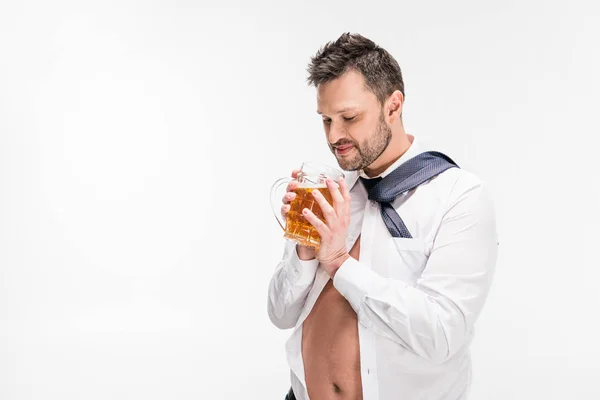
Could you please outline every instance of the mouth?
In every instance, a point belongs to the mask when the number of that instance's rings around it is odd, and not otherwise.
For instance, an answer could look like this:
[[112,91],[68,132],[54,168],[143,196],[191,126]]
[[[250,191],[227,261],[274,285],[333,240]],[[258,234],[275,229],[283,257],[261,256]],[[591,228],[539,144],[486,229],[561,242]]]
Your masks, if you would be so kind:
[[342,156],[348,154],[354,147],[354,145],[350,144],[346,144],[348,145],[343,145],[335,147],[335,154],[339,156]]

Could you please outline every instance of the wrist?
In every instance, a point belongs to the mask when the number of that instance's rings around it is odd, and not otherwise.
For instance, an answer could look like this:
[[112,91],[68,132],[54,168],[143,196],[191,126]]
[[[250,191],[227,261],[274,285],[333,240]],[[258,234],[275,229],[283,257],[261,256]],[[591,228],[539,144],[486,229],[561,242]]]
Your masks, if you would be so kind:
[[333,278],[338,269],[339,269],[350,256],[348,252],[344,250],[344,251],[326,260],[320,260],[321,264],[331,277]]
[[298,258],[303,261],[307,261],[311,260],[315,258],[315,251],[311,248],[305,246],[297,245],[296,248]]

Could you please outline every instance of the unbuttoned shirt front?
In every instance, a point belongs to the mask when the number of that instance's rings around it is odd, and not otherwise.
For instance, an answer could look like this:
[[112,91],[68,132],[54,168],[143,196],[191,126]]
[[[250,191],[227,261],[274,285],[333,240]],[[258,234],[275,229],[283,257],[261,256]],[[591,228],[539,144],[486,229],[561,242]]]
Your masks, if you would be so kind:
[[[469,348],[474,332],[474,324],[482,309],[490,287],[496,264],[498,245],[493,202],[481,180],[471,173],[459,168],[451,168],[413,190],[399,196],[392,204],[411,234],[413,238],[396,238],[391,236],[381,216],[379,203],[368,200],[368,193],[358,177],[368,178],[361,172],[347,172],[346,177],[351,196],[351,214],[346,244],[349,250],[360,235],[360,253],[358,261],[351,257],[342,265],[334,276],[333,285],[347,300],[357,314],[359,337],[361,375],[364,400],[426,399],[431,400],[467,400],[471,382],[471,363]],[[301,347],[302,325],[330,277],[319,265],[317,260],[302,261],[298,257],[294,243],[286,242],[282,259],[277,266],[269,285],[268,311],[271,321],[280,329],[292,329],[286,348],[292,387],[298,400],[308,400]],[[415,138],[410,148],[380,176],[384,177],[407,160],[428,149]]]

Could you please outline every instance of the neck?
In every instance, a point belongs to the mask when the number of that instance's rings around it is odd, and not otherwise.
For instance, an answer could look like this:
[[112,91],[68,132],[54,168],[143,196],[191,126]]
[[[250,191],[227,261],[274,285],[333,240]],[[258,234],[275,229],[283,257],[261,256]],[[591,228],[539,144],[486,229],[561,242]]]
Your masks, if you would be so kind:
[[393,132],[392,137],[389,144],[376,161],[364,169],[365,174],[370,177],[376,176],[382,173],[401,157],[409,149],[412,144],[414,137],[408,135],[403,128],[397,132]]

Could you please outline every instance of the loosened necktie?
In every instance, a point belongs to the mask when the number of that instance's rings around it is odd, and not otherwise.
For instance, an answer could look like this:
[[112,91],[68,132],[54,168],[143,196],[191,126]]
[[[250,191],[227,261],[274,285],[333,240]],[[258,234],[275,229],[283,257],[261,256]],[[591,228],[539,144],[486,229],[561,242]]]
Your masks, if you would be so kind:
[[422,153],[410,159],[399,166],[384,178],[376,178],[370,179],[360,178],[368,192],[368,199],[379,203],[382,217],[392,237],[407,238],[413,238],[402,219],[391,204],[400,194],[405,193],[415,188],[450,168],[459,167],[451,158],[440,152],[431,151]]

